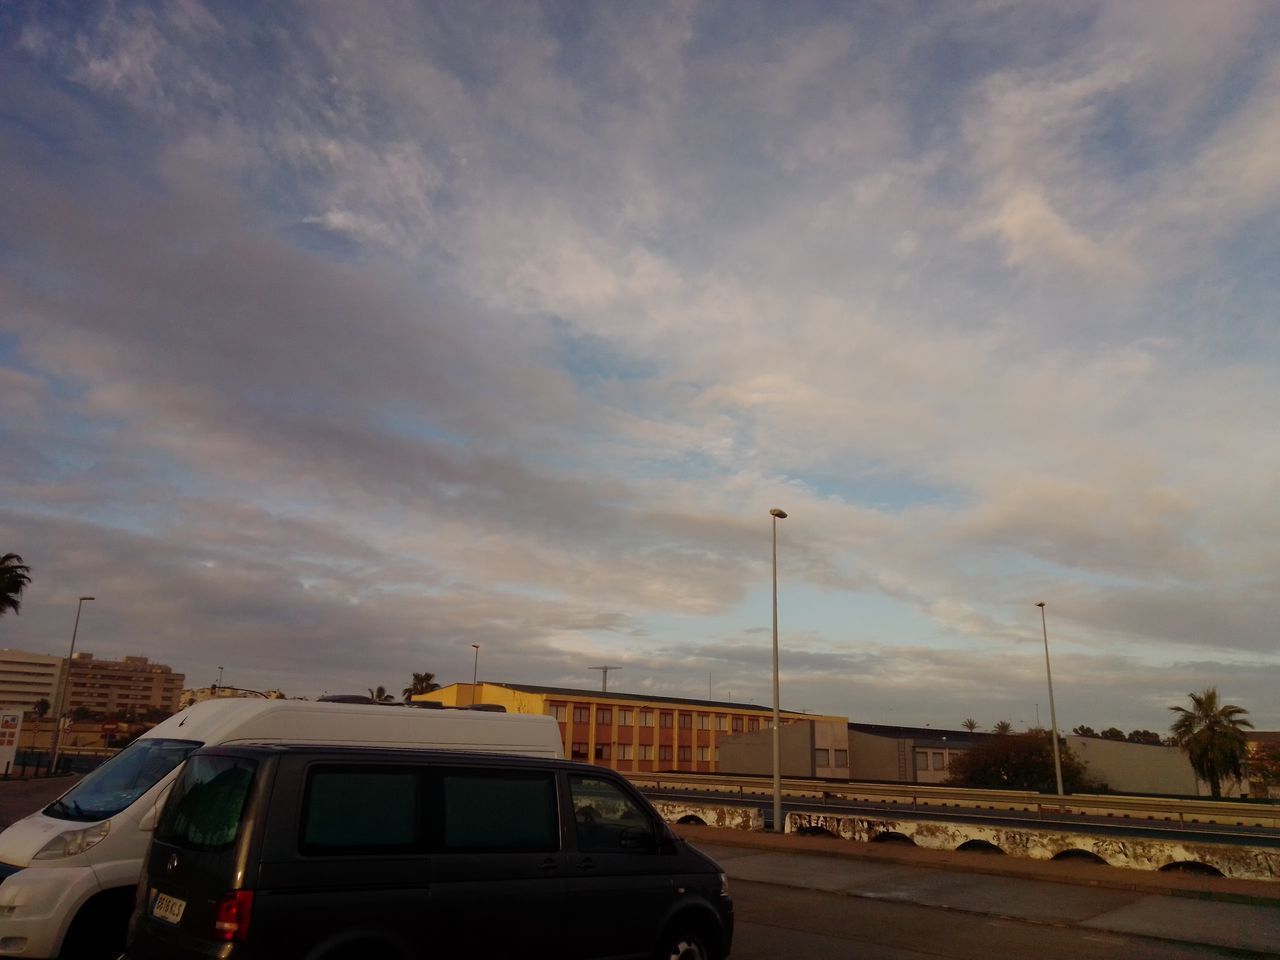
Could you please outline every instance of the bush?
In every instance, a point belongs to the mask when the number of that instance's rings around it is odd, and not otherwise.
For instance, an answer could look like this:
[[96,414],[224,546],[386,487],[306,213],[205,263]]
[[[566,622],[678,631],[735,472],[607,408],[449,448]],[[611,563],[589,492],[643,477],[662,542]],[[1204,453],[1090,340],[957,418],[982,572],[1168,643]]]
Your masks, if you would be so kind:
[[[952,758],[948,785],[989,789],[1012,789],[1053,792],[1056,788],[1052,744],[1047,731],[1037,730],[1028,733],[994,737]],[[1085,766],[1061,739],[1059,745],[1064,791],[1076,792],[1082,789],[1105,789],[1105,785],[1087,780]]]

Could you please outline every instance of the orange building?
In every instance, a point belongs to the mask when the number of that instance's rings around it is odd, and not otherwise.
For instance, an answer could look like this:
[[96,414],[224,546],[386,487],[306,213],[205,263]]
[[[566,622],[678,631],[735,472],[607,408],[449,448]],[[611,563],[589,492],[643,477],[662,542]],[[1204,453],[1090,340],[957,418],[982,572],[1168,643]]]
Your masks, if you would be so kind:
[[[477,703],[503,705],[509,712],[550,715],[559,721],[565,756],[575,760],[588,761],[625,773],[674,771],[719,772],[719,743],[726,738],[770,729],[773,708],[758,705],[516,684],[482,682],[475,685],[461,682],[412,698],[417,701],[433,701],[449,706],[465,706]],[[844,724],[845,718],[824,718],[782,710],[782,723],[832,719]]]

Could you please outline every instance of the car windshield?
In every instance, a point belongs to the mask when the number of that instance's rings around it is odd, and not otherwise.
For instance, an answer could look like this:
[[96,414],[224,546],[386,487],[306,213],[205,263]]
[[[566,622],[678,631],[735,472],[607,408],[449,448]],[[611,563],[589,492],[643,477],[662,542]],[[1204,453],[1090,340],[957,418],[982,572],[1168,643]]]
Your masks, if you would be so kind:
[[202,745],[198,741],[149,738],[138,740],[96,769],[58,800],[43,809],[44,815],[60,819],[89,822],[107,819],[124,810],[166,775],[185,760],[190,753]]

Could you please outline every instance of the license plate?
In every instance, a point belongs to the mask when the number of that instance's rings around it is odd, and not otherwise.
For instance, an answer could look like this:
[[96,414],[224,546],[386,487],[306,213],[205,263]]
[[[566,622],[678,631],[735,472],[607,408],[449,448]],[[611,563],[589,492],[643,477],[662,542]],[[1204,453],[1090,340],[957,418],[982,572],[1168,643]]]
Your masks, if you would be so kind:
[[186,905],[185,901],[158,892],[152,904],[151,916],[173,924],[179,924]]

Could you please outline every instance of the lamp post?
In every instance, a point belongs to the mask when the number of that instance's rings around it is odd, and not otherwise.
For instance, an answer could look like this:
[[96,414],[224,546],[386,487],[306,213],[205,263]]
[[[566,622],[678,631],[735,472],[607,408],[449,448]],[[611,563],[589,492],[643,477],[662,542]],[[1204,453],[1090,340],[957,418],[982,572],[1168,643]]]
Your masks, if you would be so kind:
[[773,558],[772,567],[772,641],[773,689],[773,734],[772,749],[773,771],[773,820],[775,832],[784,833],[784,825],[782,821],[781,764],[779,689],[779,659],[777,599],[777,521],[788,517],[786,512],[778,508],[772,508],[770,512],[772,523]]
[[477,684],[479,644],[473,643],[471,645],[475,652],[473,666],[473,682],[471,692],[472,705],[476,704],[476,697],[477,693],[476,688]]
[[57,708],[54,712],[54,727],[51,746],[51,752],[49,773],[56,772],[60,740],[62,716],[70,691],[72,663],[83,603],[87,601],[93,601],[96,597],[88,596],[81,596],[78,601],[72,636],[67,660],[66,677],[64,683],[60,685]]
[[1064,796],[1064,790],[1058,740],[1058,732],[1054,699],[1047,633],[1047,624],[1045,612],[1046,602],[1037,602],[1036,606],[1040,608],[1042,616],[1042,629],[1043,633],[1051,719],[1051,739],[1054,760],[1057,791],[1058,796]]

